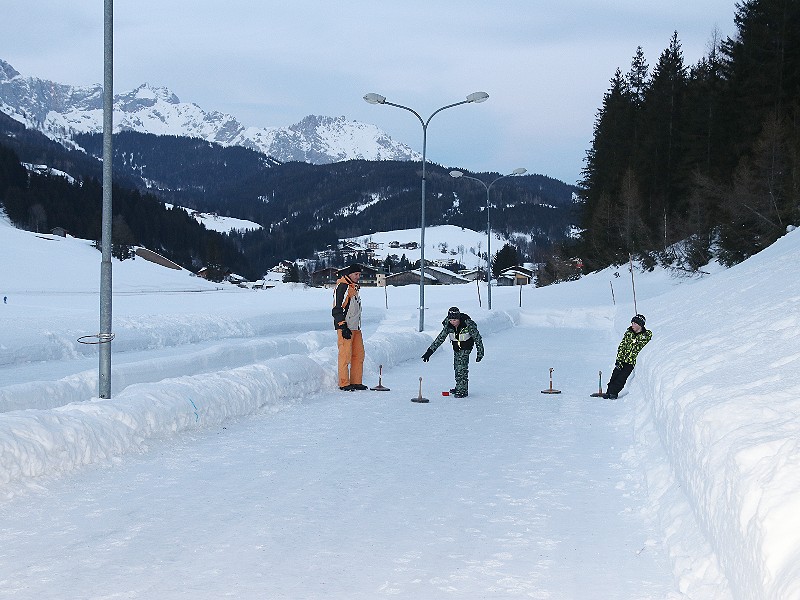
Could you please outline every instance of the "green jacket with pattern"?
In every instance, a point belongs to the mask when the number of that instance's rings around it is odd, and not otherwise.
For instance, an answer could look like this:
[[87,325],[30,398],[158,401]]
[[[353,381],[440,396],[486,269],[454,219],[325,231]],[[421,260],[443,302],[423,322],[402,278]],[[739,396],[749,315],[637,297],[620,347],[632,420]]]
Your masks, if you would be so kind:
[[484,354],[484,348],[481,336],[475,323],[468,315],[461,313],[458,327],[453,327],[448,318],[442,322],[443,329],[430,345],[429,350],[433,353],[449,336],[455,352],[460,350],[470,352],[475,345],[477,349],[476,359],[482,359]]
[[652,331],[643,328],[640,333],[636,334],[630,326],[626,331],[618,348],[616,360],[618,362],[635,365],[637,356],[642,349],[652,338]]

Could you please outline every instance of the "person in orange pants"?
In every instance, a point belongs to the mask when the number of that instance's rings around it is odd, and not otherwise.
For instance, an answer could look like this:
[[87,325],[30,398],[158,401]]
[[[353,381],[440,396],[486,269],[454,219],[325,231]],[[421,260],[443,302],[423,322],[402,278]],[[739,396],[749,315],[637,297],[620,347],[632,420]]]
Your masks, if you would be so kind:
[[355,264],[341,271],[334,292],[334,302],[332,310],[334,326],[337,331],[339,389],[345,391],[368,390],[367,386],[362,384],[363,372],[363,364],[365,355],[361,327],[361,303],[358,283],[361,273],[361,267]]

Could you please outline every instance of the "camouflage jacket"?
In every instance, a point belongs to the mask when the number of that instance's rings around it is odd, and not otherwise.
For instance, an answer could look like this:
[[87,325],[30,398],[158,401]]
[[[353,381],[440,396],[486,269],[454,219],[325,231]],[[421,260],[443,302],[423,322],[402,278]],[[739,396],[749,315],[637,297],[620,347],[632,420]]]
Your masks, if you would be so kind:
[[474,346],[477,347],[476,359],[482,359],[484,354],[484,348],[481,336],[475,323],[468,315],[461,313],[459,326],[456,328],[446,319],[442,322],[443,328],[437,337],[428,348],[433,352],[449,337],[455,352],[460,350],[470,352]]
[[616,361],[629,364],[635,365],[637,356],[642,349],[652,338],[652,331],[644,329],[638,334],[634,332],[632,328],[628,327],[618,348]]

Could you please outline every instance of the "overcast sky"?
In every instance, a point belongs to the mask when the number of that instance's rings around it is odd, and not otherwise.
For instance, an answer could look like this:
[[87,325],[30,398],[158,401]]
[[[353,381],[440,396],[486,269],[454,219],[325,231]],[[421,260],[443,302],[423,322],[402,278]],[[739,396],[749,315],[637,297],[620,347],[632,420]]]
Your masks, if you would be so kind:
[[[677,30],[687,66],[705,56],[715,28],[723,38],[734,35],[735,0],[478,0],[333,1],[329,0],[191,0],[118,0],[114,5],[114,93],[128,91],[143,83],[170,88],[182,101],[231,114],[246,126],[288,126],[311,114],[334,116],[375,124],[394,138],[422,152],[422,125],[410,112],[391,107],[366,104],[361,97],[368,92],[379,92],[390,101],[413,108],[426,120],[438,108],[464,99],[470,92],[485,91],[491,96],[487,102],[453,107],[434,116],[428,128],[427,155],[430,161],[458,168],[506,173],[520,166],[573,184],[579,179],[597,111],[617,66],[627,73],[637,46],[642,46],[651,70]],[[103,2],[99,0],[0,0],[0,56],[24,75],[75,85],[91,85],[103,81]]]

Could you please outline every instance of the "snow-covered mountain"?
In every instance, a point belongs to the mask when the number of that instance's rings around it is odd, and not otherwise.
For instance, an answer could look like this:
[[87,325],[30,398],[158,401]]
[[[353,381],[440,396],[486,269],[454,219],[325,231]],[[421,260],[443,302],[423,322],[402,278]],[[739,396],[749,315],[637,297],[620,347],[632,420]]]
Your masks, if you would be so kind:
[[[173,135],[199,138],[228,146],[237,145],[257,150],[281,161],[302,161],[317,164],[324,164],[352,159],[381,160],[417,160],[421,156],[408,146],[393,140],[376,126],[348,120],[344,117],[308,116],[290,127],[246,127],[231,115],[215,111],[208,112],[195,104],[183,102],[169,89],[144,83],[135,89],[114,96],[114,131],[130,130],[159,135]],[[22,75],[0,58],[0,109],[27,126],[34,128],[59,141],[68,143],[74,133],[97,133],[102,131],[103,85],[78,87]]]

